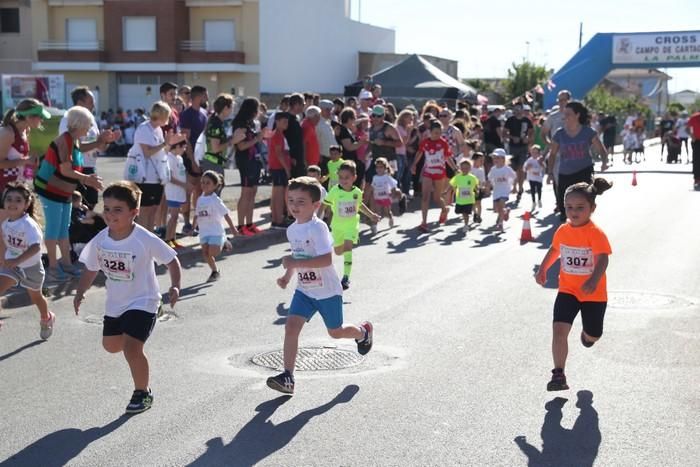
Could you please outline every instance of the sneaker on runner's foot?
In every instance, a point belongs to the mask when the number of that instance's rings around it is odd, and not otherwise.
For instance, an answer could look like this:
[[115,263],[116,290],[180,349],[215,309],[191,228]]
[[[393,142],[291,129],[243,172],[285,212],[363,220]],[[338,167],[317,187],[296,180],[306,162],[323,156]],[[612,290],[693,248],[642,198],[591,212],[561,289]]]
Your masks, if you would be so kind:
[[427,233],[429,232],[429,228],[427,224],[425,223],[423,223],[418,226],[418,230],[423,233]]
[[350,285],[350,281],[348,276],[343,276],[341,280],[341,285],[343,290],[345,290],[349,289]]
[[547,385],[547,391],[558,391],[567,390],[570,388],[567,384],[566,377],[563,370],[559,368],[552,369],[552,377],[550,381]]
[[49,318],[46,320],[40,320],[40,338],[43,340],[47,340],[52,334],[56,316],[53,312],[49,311]]
[[217,269],[217,271],[213,271],[208,278],[206,282],[208,283],[218,281],[220,278],[220,273]]
[[293,394],[295,385],[294,378],[289,372],[290,371],[285,370],[284,372],[275,376],[268,378],[266,383],[268,387],[277,391],[281,392],[285,394]]
[[365,337],[360,340],[356,340],[359,355],[365,355],[371,350],[373,343],[373,326],[369,321],[365,321],[360,324],[360,328],[364,331]]
[[254,233],[252,234],[257,234],[261,232],[261,231],[257,226],[257,225],[253,223],[246,226],[250,232]]
[[132,395],[131,399],[125,410],[125,413],[130,414],[135,414],[143,412],[151,408],[153,401],[153,396],[152,392],[149,388],[147,391],[139,390],[135,390]]

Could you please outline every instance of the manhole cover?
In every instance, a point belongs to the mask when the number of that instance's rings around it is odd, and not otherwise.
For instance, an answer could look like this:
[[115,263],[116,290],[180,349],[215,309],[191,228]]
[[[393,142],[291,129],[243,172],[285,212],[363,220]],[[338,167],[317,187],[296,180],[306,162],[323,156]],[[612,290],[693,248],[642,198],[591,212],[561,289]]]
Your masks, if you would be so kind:
[[611,307],[621,309],[668,309],[689,307],[694,305],[694,303],[684,298],[668,294],[664,294],[648,292],[626,291],[611,291],[608,295],[608,302]]
[[[310,371],[333,370],[346,368],[358,365],[363,362],[364,357],[354,351],[325,347],[308,347],[299,349],[296,362],[296,371]],[[272,369],[281,370],[284,368],[283,361],[283,352],[281,350],[258,354],[251,358],[251,362],[259,366]]]

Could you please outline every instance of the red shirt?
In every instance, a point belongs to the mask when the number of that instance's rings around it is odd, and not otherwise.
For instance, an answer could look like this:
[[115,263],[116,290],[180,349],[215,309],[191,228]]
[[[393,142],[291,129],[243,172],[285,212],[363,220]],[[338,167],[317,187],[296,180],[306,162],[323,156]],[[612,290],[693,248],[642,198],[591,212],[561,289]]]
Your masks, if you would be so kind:
[[693,140],[700,140],[700,112],[696,112],[688,118],[687,126],[690,130],[690,134]]
[[452,156],[451,150],[447,141],[442,137],[437,140],[433,140],[428,138],[422,140],[419,147],[419,151],[423,152],[423,156],[425,161],[423,171],[423,173],[437,175],[445,172],[446,160],[448,157]]
[[304,149],[305,153],[305,158],[307,166],[312,165],[318,165],[320,162],[320,147],[316,133],[315,126],[312,122],[307,119],[304,119],[301,124],[303,136]]
[[291,159],[289,153],[285,148],[285,140],[284,133],[276,130],[270,140],[269,147],[268,165],[270,170],[283,170],[284,168],[276,156],[278,149],[282,153],[289,167],[291,167]]

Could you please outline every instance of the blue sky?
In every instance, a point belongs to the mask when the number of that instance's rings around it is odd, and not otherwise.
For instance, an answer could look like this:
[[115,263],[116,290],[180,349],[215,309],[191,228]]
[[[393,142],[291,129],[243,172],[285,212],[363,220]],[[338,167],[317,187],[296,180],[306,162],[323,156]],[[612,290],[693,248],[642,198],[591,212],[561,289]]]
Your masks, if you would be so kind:
[[[531,0],[527,1],[507,0],[488,1],[458,0],[352,0],[352,18],[371,24],[394,29],[396,33],[396,48],[398,53],[421,53],[459,60],[459,77],[504,77],[513,61],[519,62],[525,58],[558,70],[578,49],[579,23],[583,21],[583,45],[597,32],[628,32],[694,30],[700,29],[700,10],[697,0],[586,0],[582,2]],[[687,89],[700,90],[700,68],[661,68],[674,78],[668,84],[671,93]]]

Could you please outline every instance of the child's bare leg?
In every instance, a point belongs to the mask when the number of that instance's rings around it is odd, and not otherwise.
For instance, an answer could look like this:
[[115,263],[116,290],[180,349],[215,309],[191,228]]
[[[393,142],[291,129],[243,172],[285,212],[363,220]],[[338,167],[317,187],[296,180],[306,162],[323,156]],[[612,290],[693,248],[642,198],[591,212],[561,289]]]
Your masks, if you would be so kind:
[[104,336],[102,342],[103,347],[107,352],[112,353],[118,353],[123,351],[124,347],[124,334],[114,336]]
[[288,315],[285,326],[284,351],[284,369],[288,371],[291,375],[294,372],[295,364],[298,348],[299,335],[306,321],[303,317],[296,315]]
[[564,322],[553,322],[553,330],[552,349],[554,368],[560,368],[564,370],[568,354],[568,336],[571,329],[572,325]]
[[48,309],[48,304],[40,289],[36,290],[26,289],[31,301],[38,309],[41,316],[41,320],[48,320],[50,316]]
[[434,188],[432,179],[427,177],[423,177],[422,186],[421,203],[422,223],[425,224],[427,223],[427,215],[430,204],[430,200],[432,192]]
[[144,343],[137,339],[128,335],[124,335],[124,344],[123,349],[125,358],[131,371],[134,382],[135,389],[138,390],[147,391],[149,382],[149,363],[143,351]]
[[166,240],[174,240],[176,237],[176,228],[178,220],[179,212],[179,208],[171,207],[168,210],[168,215],[170,216],[167,222],[166,233],[166,237],[165,235]]
[[467,226],[469,225],[469,214],[462,214],[464,225]]
[[208,245],[208,253],[207,262],[212,271],[213,272],[218,270],[216,263],[216,257],[221,253],[221,248],[217,245]]
[[331,329],[327,329],[328,335],[335,339],[341,339],[345,338],[348,339],[352,338],[357,340],[364,339],[364,331],[357,326],[353,325],[348,325],[344,324],[340,326],[342,327]]

